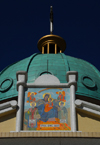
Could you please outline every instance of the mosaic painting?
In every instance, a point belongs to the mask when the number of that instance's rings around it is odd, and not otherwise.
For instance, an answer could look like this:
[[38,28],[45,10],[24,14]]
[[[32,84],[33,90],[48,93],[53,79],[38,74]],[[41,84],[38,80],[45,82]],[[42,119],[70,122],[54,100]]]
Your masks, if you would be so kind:
[[28,88],[28,91],[25,92],[25,96],[24,111],[24,118],[23,129],[26,130],[34,130],[38,131],[47,130],[71,130],[70,123],[70,89],[68,88]]

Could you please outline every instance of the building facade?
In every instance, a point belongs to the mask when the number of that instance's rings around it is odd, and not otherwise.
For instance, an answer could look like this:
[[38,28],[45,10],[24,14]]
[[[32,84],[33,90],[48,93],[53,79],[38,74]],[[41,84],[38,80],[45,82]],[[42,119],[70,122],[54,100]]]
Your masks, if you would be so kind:
[[37,144],[45,144],[59,144],[61,143],[66,144],[68,143],[73,144],[77,144],[77,142],[81,144],[88,143],[97,143],[96,141],[100,142],[99,137],[100,139],[100,72],[91,64],[81,59],[76,58],[69,56],[67,56],[63,53],[66,48],[66,43],[64,39],[59,36],[52,34],[42,37],[38,42],[38,48],[41,53],[36,53],[31,55],[31,56],[6,67],[0,74],[0,139],[1,143],[6,144],[6,143],[11,144],[11,143],[18,144],[28,144],[33,142]]

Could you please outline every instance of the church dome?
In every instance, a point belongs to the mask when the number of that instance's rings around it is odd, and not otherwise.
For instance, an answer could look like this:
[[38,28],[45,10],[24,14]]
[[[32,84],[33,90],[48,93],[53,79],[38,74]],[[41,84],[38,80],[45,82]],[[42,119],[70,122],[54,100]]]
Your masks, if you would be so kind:
[[78,81],[77,83],[78,87],[76,94],[82,96],[84,96],[100,100],[100,72],[91,64],[81,59],[75,58],[70,56],[66,56],[64,53],[52,54],[40,54],[36,53],[31,56],[27,58],[10,65],[3,70],[0,74],[0,100],[3,100],[11,98],[18,96],[18,93],[16,87],[17,80],[16,77],[16,72],[19,71],[26,71],[28,74],[28,83],[32,83],[41,75],[46,74],[50,74],[55,76],[59,79],[61,83],[66,83],[66,72],[69,71],[77,71],[78,73]]

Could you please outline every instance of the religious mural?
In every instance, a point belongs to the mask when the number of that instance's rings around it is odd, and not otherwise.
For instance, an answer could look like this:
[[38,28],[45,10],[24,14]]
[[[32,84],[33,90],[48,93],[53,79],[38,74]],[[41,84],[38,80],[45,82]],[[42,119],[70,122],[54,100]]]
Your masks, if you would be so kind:
[[34,130],[38,131],[47,130],[71,130],[70,123],[70,89],[68,88],[28,88],[28,91],[25,92],[25,96],[24,111],[24,118],[23,129],[26,130]]

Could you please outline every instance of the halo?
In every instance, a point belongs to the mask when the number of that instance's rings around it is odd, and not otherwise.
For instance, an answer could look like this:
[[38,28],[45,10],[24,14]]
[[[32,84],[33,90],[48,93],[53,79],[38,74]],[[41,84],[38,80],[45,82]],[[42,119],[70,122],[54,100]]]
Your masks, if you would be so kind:
[[34,92],[32,92],[30,93],[36,95],[38,93]]
[[43,99],[45,95],[48,94],[49,96],[49,98],[51,98],[51,94],[49,93],[44,93],[43,95]]
[[30,105],[32,108],[32,104],[35,103],[34,106],[35,108],[36,104],[35,102],[31,102]]
[[[65,102],[63,102],[63,106],[65,106]],[[59,101],[59,106],[60,106],[62,101],[60,103]]]
[[65,91],[60,91],[58,92],[55,93],[57,94],[61,93],[64,97],[65,95]]
[[52,99],[51,102],[53,101],[53,98],[50,97],[49,99],[48,97],[48,101],[51,99]]

